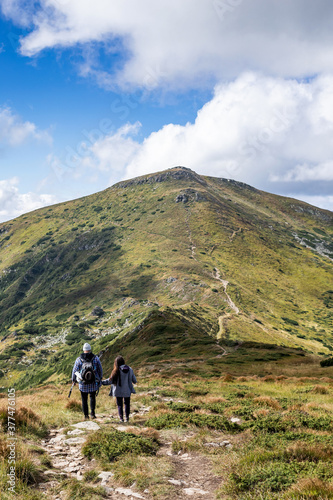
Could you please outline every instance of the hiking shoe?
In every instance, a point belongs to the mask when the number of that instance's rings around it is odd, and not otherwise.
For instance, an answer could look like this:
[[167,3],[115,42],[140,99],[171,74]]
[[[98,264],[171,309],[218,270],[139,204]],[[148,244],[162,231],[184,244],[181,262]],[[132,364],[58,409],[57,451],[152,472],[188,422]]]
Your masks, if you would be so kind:
[[122,423],[124,423],[124,419],[120,419],[118,420]]
[[96,415],[95,414],[91,414],[91,419],[96,419]]
[[128,423],[129,422],[129,418],[126,418],[125,417],[124,422]]
[[85,415],[84,418],[85,420],[89,420],[89,416],[87,415]]

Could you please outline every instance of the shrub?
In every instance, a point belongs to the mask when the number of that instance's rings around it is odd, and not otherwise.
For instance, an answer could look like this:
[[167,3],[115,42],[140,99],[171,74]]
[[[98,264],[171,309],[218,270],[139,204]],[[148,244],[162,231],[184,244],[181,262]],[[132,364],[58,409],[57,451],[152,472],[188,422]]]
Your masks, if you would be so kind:
[[171,410],[179,412],[192,412],[196,410],[196,409],[200,409],[200,405],[193,404],[189,403],[181,403],[169,402],[168,405],[169,406]]
[[333,366],[333,357],[325,359],[321,361],[320,362],[320,366],[323,367]]
[[189,389],[185,389],[184,392],[187,398],[188,397],[203,396],[208,394],[209,391],[207,389],[195,388],[187,388]]
[[200,428],[207,427],[213,429],[231,432],[238,432],[242,430],[241,426],[231,422],[226,418],[222,416],[190,413],[188,412],[184,412],[180,414],[172,413],[165,413],[159,416],[149,419],[146,424],[159,430],[165,428],[186,427],[189,425],[193,425]]
[[299,323],[295,320],[285,317],[280,318],[286,323],[291,325],[298,326],[299,326]]
[[109,431],[99,431],[89,436],[82,450],[84,455],[88,457],[89,459],[94,458],[109,462],[113,461],[120,456],[129,453],[136,455],[155,455],[158,449],[158,444],[151,439],[129,433],[122,432],[115,430]]
[[287,488],[293,484],[297,478],[298,472],[298,468],[295,464],[275,463],[271,463],[264,466],[260,465],[247,472],[243,472],[243,471],[231,473],[229,477],[233,490],[236,493],[252,490],[256,487],[262,490],[277,492]]

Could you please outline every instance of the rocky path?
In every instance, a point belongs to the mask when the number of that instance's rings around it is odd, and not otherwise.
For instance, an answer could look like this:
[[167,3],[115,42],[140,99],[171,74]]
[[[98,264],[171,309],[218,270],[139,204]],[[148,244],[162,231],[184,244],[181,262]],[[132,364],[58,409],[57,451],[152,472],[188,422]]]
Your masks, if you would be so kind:
[[[74,478],[80,481],[84,480],[84,473],[89,470],[98,468],[95,460],[89,460],[82,455],[81,448],[88,434],[106,426],[112,426],[121,431],[125,432],[137,427],[142,429],[141,425],[119,424],[117,420],[107,415],[97,414],[97,419],[93,421],[83,421],[70,426],[71,430],[63,428],[51,430],[48,438],[42,442],[42,447],[48,454],[52,462],[52,466],[44,472],[46,480],[38,485],[47,498],[54,500],[63,500],[67,493],[61,490],[59,494],[54,493],[54,490],[64,478]],[[173,454],[170,443],[162,439],[161,448],[157,454],[167,456],[174,466],[174,477],[164,479],[171,488],[171,492],[165,498],[166,500],[179,499],[205,499],[210,500],[216,498],[215,492],[220,483],[220,479],[212,473],[212,467],[209,457],[195,453],[183,453]],[[149,490],[137,491],[134,484],[131,488],[116,487],[112,481],[113,472],[101,471],[99,475],[100,482],[98,484],[104,487],[106,494],[105,498],[121,500],[123,498],[152,500]],[[139,414],[144,416],[149,408],[143,407]]]
[[215,279],[220,281],[223,285],[224,291],[227,298],[227,302],[231,309],[233,309],[236,314],[239,314],[239,309],[234,303],[231,299],[227,292],[227,287],[229,283],[227,280],[225,280],[221,279],[220,271],[216,268],[214,268],[214,273],[213,275]]
[[190,210],[186,208],[186,212],[185,223],[189,239],[190,243],[191,257],[195,260],[197,260],[195,256],[195,253],[196,247],[193,241],[192,236],[192,232],[190,226],[190,218],[191,214]]

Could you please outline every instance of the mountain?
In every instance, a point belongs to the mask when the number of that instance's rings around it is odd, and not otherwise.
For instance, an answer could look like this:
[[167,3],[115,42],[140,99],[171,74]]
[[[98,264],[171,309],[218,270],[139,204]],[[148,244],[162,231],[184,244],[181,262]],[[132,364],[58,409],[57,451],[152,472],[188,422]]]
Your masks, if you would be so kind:
[[121,349],[139,363],[161,362],[166,359],[215,355],[217,338],[222,349],[246,343],[272,345],[324,354],[333,350],[333,214],[300,201],[263,192],[241,182],[199,175],[184,166],[121,182],[101,192],[83,198],[37,210],[0,225],[0,290],[1,310],[0,375],[5,383],[9,375],[22,387],[53,378],[66,372],[79,351],[83,340],[89,339],[96,352],[101,351],[108,366],[112,364],[112,356]]

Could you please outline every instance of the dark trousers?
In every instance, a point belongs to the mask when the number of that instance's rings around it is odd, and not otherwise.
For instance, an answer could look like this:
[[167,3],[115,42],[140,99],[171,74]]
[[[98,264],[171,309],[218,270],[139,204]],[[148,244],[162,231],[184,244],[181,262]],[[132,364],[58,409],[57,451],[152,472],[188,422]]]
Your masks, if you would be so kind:
[[85,416],[89,416],[88,405],[88,394],[90,395],[90,409],[91,415],[95,415],[96,399],[96,391],[88,393],[87,392],[81,392],[82,406],[83,412]]
[[129,418],[130,410],[130,397],[116,397],[117,404],[118,410],[118,414],[120,419],[123,420],[124,415],[123,414],[123,402],[124,400],[125,408],[125,416],[127,420]]

